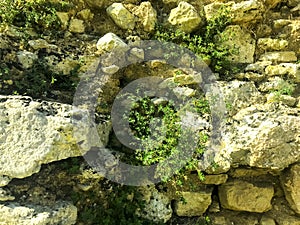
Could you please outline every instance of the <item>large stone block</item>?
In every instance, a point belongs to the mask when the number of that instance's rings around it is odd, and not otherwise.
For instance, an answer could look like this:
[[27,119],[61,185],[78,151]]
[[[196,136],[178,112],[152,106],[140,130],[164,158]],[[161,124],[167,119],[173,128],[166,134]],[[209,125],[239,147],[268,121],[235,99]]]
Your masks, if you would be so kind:
[[124,6],[122,3],[113,3],[113,4],[106,9],[106,10],[108,14],[119,27],[123,29],[134,29],[135,25],[135,19],[134,15],[129,12]]
[[300,214],[300,164],[296,164],[287,169],[283,174],[282,172],[281,179],[282,185],[284,190],[286,199],[289,203],[291,208],[297,213]]
[[201,24],[202,20],[200,16],[196,10],[193,6],[186,2],[183,1],[179,3],[178,7],[172,9],[168,19],[169,22],[176,27],[182,31],[186,33],[190,33],[194,30]]
[[0,96],[0,151],[1,155],[0,160],[0,175],[11,178],[22,178],[30,176],[40,170],[41,165],[71,157],[81,156],[93,147],[102,147],[106,144],[101,140],[107,139],[110,131],[110,126],[98,132],[92,128],[90,119],[87,114],[86,111],[74,108],[70,105],[44,101],[33,101],[30,97],[14,96]]
[[260,213],[268,211],[272,208],[271,202],[274,192],[274,188],[270,185],[261,185],[259,186],[255,184],[244,181],[235,180],[226,183],[220,186],[219,187],[219,194],[220,202],[223,208],[232,210],[241,211],[256,212]]
[[76,223],[77,213],[77,208],[73,205],[69,203],[63,202],[57,202],[56,205],[49,207],[51,206],[27,205],[21,205],[18,203],[10,202],[12,203],[0,205],[0,224],[15,225],[15,224],[22,225],[34,224],[35,225],[59,224],[64,225],[71,225]]

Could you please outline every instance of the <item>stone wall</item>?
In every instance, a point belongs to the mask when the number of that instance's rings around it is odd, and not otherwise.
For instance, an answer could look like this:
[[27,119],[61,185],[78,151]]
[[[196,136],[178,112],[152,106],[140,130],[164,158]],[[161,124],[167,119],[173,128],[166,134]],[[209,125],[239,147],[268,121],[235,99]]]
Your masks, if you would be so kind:
[[[143,192],[147,207],[136,215],[158,222],[174,224],[184,218],[187,222],[198,216],[208,216],[213,225],[274,225],[300,225],[300,70],[298,62],[300,54],[300,22],[299,18],[300,1],[294,0],[203,1],[191,0],[182,1],[176,0],[149,1],[129,0],[119,1],[101,0],[74,1],[75,8],[69,11],[56,13],[62,22],[62,29],[65,33],[65,41],[42,38],[31,36],[26,49],[12,41],[20,35],[18,27],[11,26],[1,27],[0,48],[5,54],[4,59],[19,65],[15,68],[27,69],[33,67],[34,60],[39,58],[41,49],[46,50],[48,63],[53,71],[59,71],[67,76],[73,68],[80,65],[81,76],[87,75],[95,69],[99,62],[99,56],[117,50],[130,56],[129,60],[146,60],[144,49],[139,48],[138,41],[148,39],[155,30],[155,25],[159,22],[188,33],[198,30],[223,7],[230,7],[231,24],[219,35],[230,38],[221,45],[238,48],[239,53],[228,57],[233,65],[243,65],[243,69],[228,80],[217,79],[216,84],[224,97],[226,119],[222,128],[219,148],[204,153],[203,160],[209,160],[218,166],[199,166],[205,174],[205,180],[200,181],[192,171],[185,178],[183,186],[176,190],[169,184],[144,187]],[[93,147],[105,147],[110,141],[111,123],[107,118],[93,127],[88,121],[85,111],[75,111],[70,104],[54,103],[53,100],[69,102],[72,96],[63,101],[65,93],[61,90],[55,93],[56,98],[42,101],[20,96],[0,96],[0,120],[1,124],[0,151],[3,155],[0,159],[0,223],[11,224],[75,224],[77,209],[73,204],[62,201],[56,201],[50,206],[41,206],[39,202],[27,202],[11,193],[16,193],[14,183],[10,186],[12,180],[25,178],[42,171],[41,165],[86,154]],[[170,79],[176,71],[161,60],[151,60],[145,64],[145,69],[135,67],[129,68],[120,74],[118,63],[113,57],[100,62],[105,75],[98,102],[112,103],[124,80],[132,80],[142,77],[163,73],[165,77]],[[184,94],[187,98],[193,91],[193,85],[200,83],[192,78],[192,74],[186,72],[176,78],[180,87],[185,86]],[[1,87],[8,90],[15,81],[13,79],[1,80]],[[97,112],[105,114],[109,109],[98,107]],[[178,194],[184,198],[185,203],[178,199]],[[69,41],[72,47],[64,45]],[[79,127],[80,132],[72,132]],[[95,132],[100,136],[100,140],[96,137]]]

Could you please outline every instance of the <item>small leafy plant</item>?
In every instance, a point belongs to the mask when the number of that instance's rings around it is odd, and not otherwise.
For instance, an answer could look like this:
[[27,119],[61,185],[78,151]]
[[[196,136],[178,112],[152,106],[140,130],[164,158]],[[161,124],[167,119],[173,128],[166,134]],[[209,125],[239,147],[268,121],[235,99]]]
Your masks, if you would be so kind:
[[226,41],[226,37],[221,38],[220,34],[225,30],[226,26],[230,24],[231,21],[229,9],[225,7],[221,7],[216,15],[206,22],[206,26],[197,32],[191,34],[187,34],[179,30],[174,30],[171,28],[165,27],[161,25],[158,25],[155,33],[153,38],[160,41],[171,42],[175,43],[190,50],[200,57],[205,61],[209,63],[214,71],[219,73],[225,76],[229,76],[232,71],[236,72],[237,68],[232,66],[227,57],[236,53],[236,49],[232,49],[225,47],[220,44],[221,42]]

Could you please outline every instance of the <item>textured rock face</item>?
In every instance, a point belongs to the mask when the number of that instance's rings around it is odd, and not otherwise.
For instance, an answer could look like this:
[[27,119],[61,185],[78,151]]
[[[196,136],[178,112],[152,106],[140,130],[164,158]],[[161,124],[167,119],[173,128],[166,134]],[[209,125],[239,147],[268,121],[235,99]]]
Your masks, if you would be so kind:
[[297,61],[297,58],[295,52],[289,51],[285,51],[283,52],[268,52],[260,56],[259,60],[264,61],[288,62],[293,62]]
[[101,53],[113,51],[114,49],[118,49],[122,50],[123,49],[127,49],[128,47],[126,43],[116,35],[113,33],[107,33],[107,34],[100,38],[97,43],[97,48],[99,51]]
[[175,207],[175,211],[178,216],[201,216],[207,209],[211,203],[212,201],[211,199],[212,189],[210,190],[199,192],[181,192],[183,199],[184,197],[185,203],[178,201],[176,203]]
[[38,56],[34,53],[32,53],[28,51],[20,51],[17,56],[20,63],[21,63],[23,68],[27,69],[33,66],[34,62],[34,61],[38,59]]
[[83,20],[76,19],[72,19],[70,22],[69,28],[70,32],[77,33],[84,33],[85,29],[84,22]]
[[222,207],[228,209],[240,211],[257,212],[263,212],[267,211],[271,209],[271,200],[274,194],[274,190],[272,186],[261,187],[254,184],[248,182],[235,180],[222,185],[219,188],[219,196]]
[[[0,163],[0,175],[5,175],[11,178],[23,178],[31,175],[39,171],[42,164],[71,157],[80,156],[86,152],[93,146],[104,146],[93,133],[89,124],[88,118],[84,119],[85,117],[83,112],[77,111],[76,115],[83,118],[73,123],[71,118],[74,114],[72,106],[56,103],[34,101],[28,97],[6,96],[0,96],[0,121],[1,125],[0,140],[0,150],[1,154]],[[104,133],[100,132],[102,137],[108,135],[110,128]],[[76,135],[74,135],[73,131],[76,131]],[[76,143],[82,143],[80,146]]]
[[276,109],[272,103],[265,105],[256,105],[239,111],[233,118],[234,120],[229,132],[225,140],[225,144],[231,153],[232,164],[246,165],[263,168],[276,169],[284,169],[289,165],[298,161],[300,158],[299,146],[300,142],[299,138],[300,126],[299,110],[293,109],[289,109],[282,105],[277,108]]
[[168,19],[169,23],[173,25],[179,29],[184,32],[189,33],[191,32],[201,24],[201,18],[193,6],[186,2],[183,1],[179,3],[178,7],[172,9]]
[[235,48],[238,52],[238,54],[233,55],[228,58],[231,61],[237,63],[253,63],[254,59],[255,45],[255,41],[248,32],[247,32],[237,25],[232,25],[234,26],[228,26],[225,30],[221,35],[221,39],[224,39],[228,41],[222,42],[222,45],[227,47],[230,49]]
[[286,198],[290,205],[293,210],[298,214],[300,214],[300,168],[300,164],[295,164],[288,169],[282,174],[281,179]]
[[12,224],[25,225],[31,224],[38,225],[56,224],[67,225],[71,225],[76,223],[77,213],[77,208],[69,203],[61,202],[57,202],[56,206],[50,207],[34,205],[29,205],[23,206],[17,203],[12,203],[0,205],[0,224],[9,224],[14,225]]
[[126,9],[122,3],[113,3],[112,5],[107,8],[107,10],[106,10],[108,14],[119,27],[123,29],[134,29],[135,25],[135,19],[133,15]]
[[261,2],[257,0],[251,0],[247,1],[242,1],[238,3],[233,2],[235,1],[230,1],[226,3],[215,2],[207,5],[204,8],[206,16],[206,19],[210,19],[214,17],[218,14],[218,10],[222,7],[224,7],[228,9],[230,13],[232,20],[232,22],[236,24],[240,24],[248,22],[252,22],[258,20],[262,18],[262,12],[264,8]]
[[143,30],[147,32],[152,32],[155,28],[155,26],[157,22],[157,13],[155,9],[152,6],[150,2],[142,2],[140,5],[140,6],[134,8],[133,13],[133,14],[137,16],[139,21],[142,25],[143,26]]

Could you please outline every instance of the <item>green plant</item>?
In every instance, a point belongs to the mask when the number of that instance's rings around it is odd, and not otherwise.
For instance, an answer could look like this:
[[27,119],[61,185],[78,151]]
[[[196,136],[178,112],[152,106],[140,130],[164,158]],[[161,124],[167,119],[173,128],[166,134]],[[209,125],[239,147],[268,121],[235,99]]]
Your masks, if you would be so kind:
[[55,11],[65,10],[70,7],[68,3],[63,1],[34,0],[2,0],[0,3],[0,22],[14,25],[20,27],[28,28],[32,28],[40,33],[46,33],[52,30],[52,34],[56,34],[60,29],[60,21]]
[[[175,30],[175,31],[171,28],[165,27],[161,25],[157,25],[156,31],[153,37],[155,39],[166,42],[172,42],[177,44],[190,50],[200,57],[204,60],[210,62],[211,66],[215,72],[218,72],[227,77],[231,72],[237,72],[237,67],[231,65],[227,57],[238,52],[233,48],[224,47],[221,43],[227,40],[228,37],[222,37],[222,40],[220,34],[225,30],[226,26],[230,24],[231,20],[229,9],[226,7],[221,7],[216,15],[207,21],[205,27],[198,31],[192,34],[187,34],[179,30]],[[165,57],[168,58],[172,57],[173,52],[170,51]]]
[[[142,140],[142,149],[138,149],[135,153],[135,157],[130,159],[137,164],[146,165],[150,165],[161,162],[170,156],[175,156],[178,152],[179,139],[187,140],[190,135],[181,129],[179,113],[176,111],[171,102],[165,102],[156,105],[148,96],[134,103],[129,114],[129,118],[128,118],[130,126],[136,137]],[[185,167],[175,172],[174,178],[179,185],[186,171],[197,171],[200,180],[204,180],[205,178],[202,172],[198,168],[198,162],[205,150],[205,145],[209,138],[208,134],[200,131],[197,140],[197,147],[194,153],[193,158],[189,160]],[[200,114],[206,114],[210,113],[209,102],[202,96],[197,99],[195,98],[191,100],[189,108]],[[171,163],[177,163],[177,158],[175,157]],[[184,148],[189,146],[187,142],[185,144]],[[157,170],[157,172],[164,174],[162,171]]]

